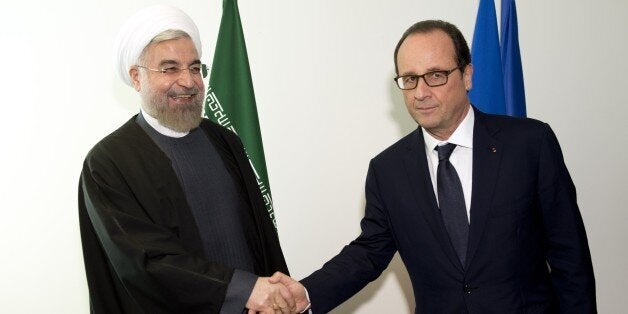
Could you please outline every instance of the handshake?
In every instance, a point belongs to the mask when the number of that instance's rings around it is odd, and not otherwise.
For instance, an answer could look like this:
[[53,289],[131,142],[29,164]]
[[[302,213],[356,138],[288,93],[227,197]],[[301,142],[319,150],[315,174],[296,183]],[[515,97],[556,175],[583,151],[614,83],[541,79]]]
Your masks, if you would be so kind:
[[308,309],[310,305],[305,288],[301,283],[280,272],[276,272],[272,277],[259,277],[246,304],[248,310],[248,314],[253,314],[257,313],[270,314],[301,313]]

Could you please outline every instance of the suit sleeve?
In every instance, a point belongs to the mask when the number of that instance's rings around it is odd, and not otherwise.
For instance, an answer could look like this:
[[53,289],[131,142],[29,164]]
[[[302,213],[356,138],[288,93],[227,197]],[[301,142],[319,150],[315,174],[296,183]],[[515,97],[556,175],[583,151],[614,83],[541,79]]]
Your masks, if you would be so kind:
[[538,191],[543,222],[548,242],[547,252],[553,285],[559,298],[560,313],[596,313],[595,283],[587,238],[582,218],[578,207],[575,187],[564,163],[562,153],[557,138],[549,126],[545,124],[545,133],[541,142],[539,172],[538,176],[539,180]]
[[[110,158],[90,154],[85,162],[80,182],[79,193],[82,237],[91,298],[98,297],[98,290],[116,289],[117,293],[106,292],[110,295],[109,303],[116,298],[124,309],[132,308],[148,313],[217,313],[220,309],[234,270],[222,265],[208,262],[202,258],[188,251],[177,236],[176,231],[156,223],[141,205]],[[100,281],[93,275],[105,271],[111,272],[110,282]],[[104,259],[101,263],[107,266],[100,269],[89,262],[97,263],[91,254],[99,254]],[[92,311],[97,313],[103,311],[102,302],[91,300]],[[85,243],[90,238],[97,239],[97,243]],[[113,305],[105,308],[114,309]],[[93,232],[94,236],[86,235]]]
[[329,261],[319,270],[302,280],[309,293],[313,313],[326,313],[345,301],[359,291],[370,282],[376,279],[389,264],[396,250],[395,242],[390,229],[388,215],[385,207],[381,200],[375,167],[371,161],[366,180],[366,204],[365,215],[361,221],[361,233],[358,238],[343,248],[341,252]]

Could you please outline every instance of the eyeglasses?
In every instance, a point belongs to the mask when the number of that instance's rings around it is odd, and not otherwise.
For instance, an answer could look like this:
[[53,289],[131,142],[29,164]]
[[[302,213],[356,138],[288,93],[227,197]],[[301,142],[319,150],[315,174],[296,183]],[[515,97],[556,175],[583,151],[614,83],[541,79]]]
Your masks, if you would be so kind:
[[395,83],[400,89],[405,90],[411,90],[417,87],[420,78],[423,78],[426,84],[430,87],[434,87],[444,85],[448,82],[448,76],[456,70],[463,67],[457,67],[450,70],[437,71],[433,71],[420,75],[408,75],[398,76],[394,78]]
[[138,68],[142,68],[150,71],[157,72],[161,73],[167,76],[174,77],[179,76],[182,71],[187,70],[190,74],[195,76],[201,74],[204,79],[207,75],[208,71],[206,64],[194,64],[187,68],[183,68],[174,66],[169,66],[163,67],[159,69],[155,69],[139,65],[137,65]]

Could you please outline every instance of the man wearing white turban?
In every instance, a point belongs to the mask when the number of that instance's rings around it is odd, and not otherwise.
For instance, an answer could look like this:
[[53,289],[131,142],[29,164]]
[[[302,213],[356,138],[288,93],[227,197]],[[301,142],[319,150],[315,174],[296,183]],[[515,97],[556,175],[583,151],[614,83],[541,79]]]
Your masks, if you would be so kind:
[[92,313],[241,313],[247,309],[252,313],[291,313],[295,306],[291,293],[282,285],[269,283],[267,277],[277,271],[288,272],[274,227],[267,213],[253,173],[239,138],[231,132],[201,117],[204,87],[202,75],[206,68],[200,63],[201,45],[198,29],[188,15],[174,7],[159,5],[142,10],[130,17],[116,39],[114,64],[121,79],[140,93],[141,112],[95,145],[86,157],[79,185],[79,215],[84,258]]

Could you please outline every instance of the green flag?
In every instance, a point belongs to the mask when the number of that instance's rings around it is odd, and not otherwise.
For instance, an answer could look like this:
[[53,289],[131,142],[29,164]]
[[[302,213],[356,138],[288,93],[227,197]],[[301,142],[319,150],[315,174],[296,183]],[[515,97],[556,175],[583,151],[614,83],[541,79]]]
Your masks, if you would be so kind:
[[238,134],[243,143],[255,175],[268,212],[276,228],[273,205],[267,172],[261,135],[259,125],[255,99],[244,37],[238,9],[237,0],[223,0],[223,11],[205,102],[205,113],[206,117]]

